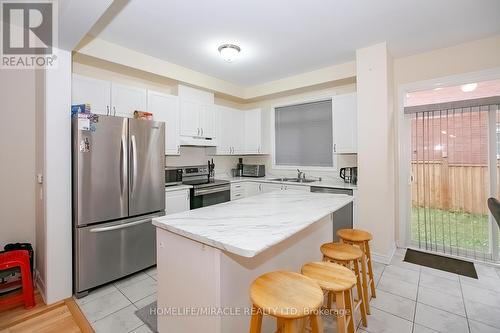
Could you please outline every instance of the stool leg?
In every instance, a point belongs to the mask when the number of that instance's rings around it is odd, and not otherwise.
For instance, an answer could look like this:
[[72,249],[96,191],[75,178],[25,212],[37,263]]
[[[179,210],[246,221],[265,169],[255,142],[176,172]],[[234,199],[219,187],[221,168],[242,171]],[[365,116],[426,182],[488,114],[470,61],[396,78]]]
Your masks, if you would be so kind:
[[376,291],[374,278],[373,274],[372,261],[370,248],[368,240],[367,242],[366,240],[365,245],[366,252],[368,259],[368,269],[369,277],[371,281],[370,285],[371,289],[371,294],[373,298],[376,298]]
[[[336,308],[338,312],[337,317],[338,333],[346,333],[347,331],[347,325],[345,311],[345,304],[344,293],[342,292],[337,292],[335,293],[336,299]],[[343,312],[342,314],[340,313]]]
[[319,314],[312,314],[314,315],[310,315],[310,317],[312,333],[323,333],[323,327],[321,318]]
[[261,333],[262,321],[262,312],[254,305],[252,308],[252,313],[250,327],[250,333]]
[[364,327],[367,327],[367,323],[366,304],[366,300],[365,300],[362,288],[359,267],[359,261],[355,259],[354,264],[354,273],[355,271],[357,281],[356,282],[357,291],[358,299],[361,303],[360,308],[362,323]]
[[365,301],[366,299],[366,310],[367,314],[371,314],[369,300],[370,302],[370,299],[368,291],[368,284],[367,267],[366,256],[364,246],[361,249],[363,253],[361,260],[361,264],[362,282],[362,286],[364,298]]
[[350,333],[355,333],[355,325],[354,312],[352,302],[352,293],[350,288],[349,290],[344,291],[344,293],[346,312],[349,316],[349,320],[347,322],[347,331]]
[[327,305],[328,309],[332,309],[333,303],[333,292],[329,291],[326,293],[328,293],[327,297],[328,301]]
[[31,272],[28,266],[24,263],[23,262],[20,266],[21,272],[22,287],[22,291],[24,302],[24,306],[27,310],[28,309],[32,308],[35,304],[34,299],[34,293]]
[[297,326],[297,321],[293,319],[285,319],[284,322],[284,333],[298,333]]

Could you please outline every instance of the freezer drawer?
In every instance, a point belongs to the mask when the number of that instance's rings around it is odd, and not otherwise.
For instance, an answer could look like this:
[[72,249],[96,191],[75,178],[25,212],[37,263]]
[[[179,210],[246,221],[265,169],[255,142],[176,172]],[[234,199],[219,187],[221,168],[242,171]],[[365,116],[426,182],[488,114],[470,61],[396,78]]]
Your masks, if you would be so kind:
[[[353,229],[353,204],[352,202],[340,209],[333,214],[333,238],[334,242],[340,241],[336,234],[337,230],[342,229]],[[316,192],[338,194],[344,194],[352,196],[353,195],[353,191],[349,189],[327,188],[319,187],[311,186],[311,192]]]
[[156,264],[156,231],[151,222],[153,217],[160,216],[156,214],[114,222],[79,228],[75,229],[75,293],[78,294],[95,287],[149,267]]

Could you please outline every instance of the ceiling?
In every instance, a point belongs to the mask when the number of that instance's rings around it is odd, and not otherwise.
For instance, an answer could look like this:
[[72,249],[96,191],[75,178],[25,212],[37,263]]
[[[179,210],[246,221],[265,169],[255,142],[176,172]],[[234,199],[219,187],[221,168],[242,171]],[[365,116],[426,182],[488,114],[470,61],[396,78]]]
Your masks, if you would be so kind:
[[[162,0],[115,0],[115,5],[93,29],[90,34],[119,45],[240,85],[254,85],[344,62],[354,60],[356,49],[387,40],[390,51],[395,58],[453,45],[500,33],[500,0],[494,0],[355,0],[200,0],[196,1]],[[223,43],[237,43],[242,49],[239,59],[231,63],[223,62],[216,48]]]

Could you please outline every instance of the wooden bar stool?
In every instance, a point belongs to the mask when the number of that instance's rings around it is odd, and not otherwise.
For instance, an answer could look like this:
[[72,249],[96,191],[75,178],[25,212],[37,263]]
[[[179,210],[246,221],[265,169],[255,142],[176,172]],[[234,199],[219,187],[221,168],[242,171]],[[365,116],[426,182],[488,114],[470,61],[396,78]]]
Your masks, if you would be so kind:
[[313,333],[322,333],[323,331],[319,310],[323,302],[323,293],[318,283],[311,279],[298,273],[282,271],[278,271],[265,274],[257,278],[252,284],[250,288],[250,294],[253,304],[250,328],[250,333],[261,333],[262,318],[263,314],[272,316],[277,318],[277,326],[278,332],[287,333],[297,333],[302,325],[303,319],[309,317]]
[[359,268],[359,263],[363,254],[360,248],[353,245],[341,243],[328,243],[321,245],[320,249],[323,255],[323,260],[338,263],[354,271],[356,278],[357,295],[358,299],[355,300],[354,311],[356,311],[359,307],[362,321],[364,327],[367,327],[366,304],[365,306],[364,294],[362,289],[361,276]]
[[337,314],[338,333],[354,333],[356,330],[353,313],[352,296],[351,290],[356,283],[356,278],[354,272],[343,266],[335,263],[327,262],[312,262],[304,265],[301,270],[304,275],[317,281],[321,288],[328,293],[328,308],[331,309],[331,295],[335,295],[335,299]]
[[[371,297],[376,298],[375,282],[373,274],[372,261],[370,249],[369,245],[369,241],[372,240],[372,235],[367,231],[356,229],[341,229],[337,231],[337,236],[345,243],[356,245],[362,250],[363,254],[361,261],[361,271],[363,287],[364,296],[367,314],[371,314],[369,302]],[[369,294],[369,287],[371,291]]]

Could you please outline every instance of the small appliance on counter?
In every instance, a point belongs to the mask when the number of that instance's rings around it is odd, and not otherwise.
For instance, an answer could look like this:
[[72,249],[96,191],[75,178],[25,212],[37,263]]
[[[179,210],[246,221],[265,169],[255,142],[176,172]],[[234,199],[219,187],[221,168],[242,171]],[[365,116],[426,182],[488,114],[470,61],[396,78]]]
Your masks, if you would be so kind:
[[238,162],[236,170],[237,174],[238,177],[242,177],[243,175],[243,158],[239,158],[239,162]]
[[208,206],[230,201],[230,182],[226,180],[218,180],[213,178],[215,165],[213,162],[209,162],[210,166],[206,165],[183,167],[183,184],[193,186],[190,190],[190,209],[194,209]]
[[340,171],[340,178],[344,180],[345,183],[350,183],[354,185],[356,185],[358,176],[357,173],[357,167],[348,167],[344,168],[341,168]]
[[166,167],[165,170],[165,186],[172,186],[181,185],[182,183],[182,177],[183,169],[179,167]]
[[242,176],[245,177],[265,177],[265,165],[257,165],[243,164],[242,169]]

